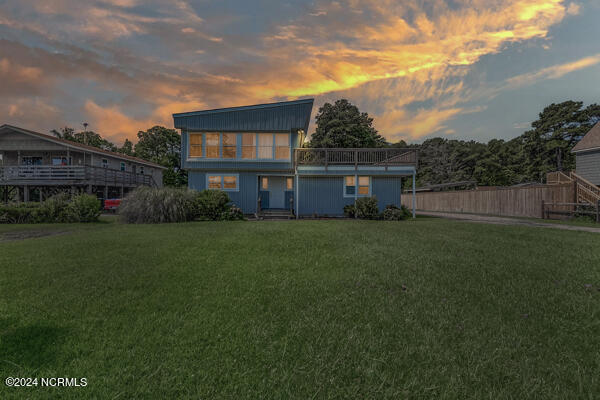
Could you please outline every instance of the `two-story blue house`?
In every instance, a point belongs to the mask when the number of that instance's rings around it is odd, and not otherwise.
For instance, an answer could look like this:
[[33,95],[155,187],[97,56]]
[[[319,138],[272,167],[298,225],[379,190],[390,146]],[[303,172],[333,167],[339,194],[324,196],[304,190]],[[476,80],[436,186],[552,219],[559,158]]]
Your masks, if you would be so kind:
[[217,189],[226,191],[234,203],[248,215],[275,212],[297,216],[341,216],[345,205],[354,203],[357,198],[364,196],[376,196],[381,210],[388,204],[401,205],[401,177],[416,176],[417,153],[415,149],[380,148],[372,149],[324,149],[302,148],[308,130],[314,99],[293,101],[174,114],[175,129],[181,129],[182,139],[182,167],[188,171],[188,186],[194,190]]

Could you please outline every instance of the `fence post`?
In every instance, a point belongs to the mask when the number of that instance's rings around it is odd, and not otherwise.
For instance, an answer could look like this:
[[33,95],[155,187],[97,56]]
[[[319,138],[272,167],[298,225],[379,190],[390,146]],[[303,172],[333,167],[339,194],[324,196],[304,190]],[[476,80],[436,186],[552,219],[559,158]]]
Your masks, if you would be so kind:
[[542,198],[541,202],[542,218],[543,219],[545,219],[545,202]]

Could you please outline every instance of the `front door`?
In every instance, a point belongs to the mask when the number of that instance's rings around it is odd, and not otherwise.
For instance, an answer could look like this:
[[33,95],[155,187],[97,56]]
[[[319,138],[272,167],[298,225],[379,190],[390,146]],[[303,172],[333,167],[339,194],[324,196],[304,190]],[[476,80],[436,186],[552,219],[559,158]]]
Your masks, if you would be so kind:
[[285,209],[285,177],[275,176],[262,176],[259,181],[260,187],[261,207],[264,209]]

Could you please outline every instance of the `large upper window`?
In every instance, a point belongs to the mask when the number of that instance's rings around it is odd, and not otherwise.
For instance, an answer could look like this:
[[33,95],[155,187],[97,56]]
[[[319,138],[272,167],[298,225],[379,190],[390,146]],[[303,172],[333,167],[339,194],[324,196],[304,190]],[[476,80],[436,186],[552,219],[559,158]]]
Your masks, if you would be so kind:
[[264,134],[260,133],[262,134],[258,134],[258,158],[263,159],[273,159],[273,134]]
[[276,146],[275,159],[290,159],[290,143],[288,134],[275,134],[275,141]]
[[231,133],[223,133],[222,137],[223,149],[223,158],[236,158],[237,148],[237,134]]
[[242,136],[242,159],[256,159],[256,134],[252,133],[243,133]]
[[220,134],[216,133],[208,133],[210,134],[206,134],[206,157],[209,158],[219,158],[219,146],[220,148],[219,143]]
[[192,157],[202,157],[202,134],[190,134],[189,137],[190,143],[190,147],[189,156]]

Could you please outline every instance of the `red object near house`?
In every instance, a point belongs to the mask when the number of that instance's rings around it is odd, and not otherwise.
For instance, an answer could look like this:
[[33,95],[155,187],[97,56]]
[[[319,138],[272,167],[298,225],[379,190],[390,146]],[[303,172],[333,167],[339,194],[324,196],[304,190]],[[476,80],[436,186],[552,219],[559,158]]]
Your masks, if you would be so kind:
[[121,203],[122,199],[106,199],[104,202],[104,210],[116,212],[116,211]]

